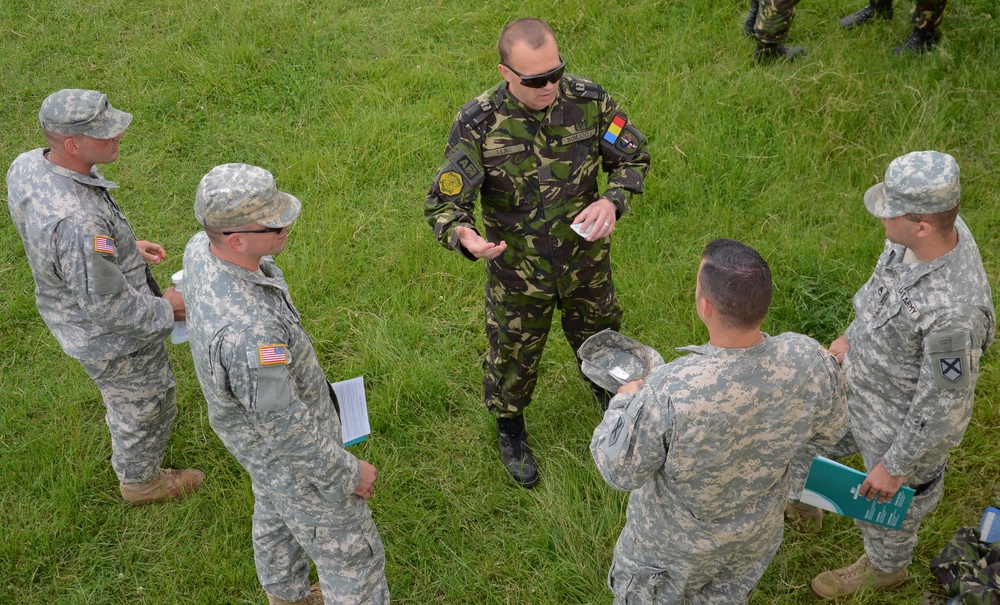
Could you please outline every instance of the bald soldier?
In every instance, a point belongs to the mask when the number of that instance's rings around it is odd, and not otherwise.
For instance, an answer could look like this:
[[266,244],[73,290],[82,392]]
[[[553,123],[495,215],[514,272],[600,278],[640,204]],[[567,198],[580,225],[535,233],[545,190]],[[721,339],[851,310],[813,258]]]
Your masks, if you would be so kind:
[[718,239],[706,245],[698,272],[695,299],[697,314],[709,332],[709,343],[677,349],[689,354],[652,370],[647,378],[622,385],[593,436],[590,449],[601,475],[614,488],[630,491],[626,524],[617,542],[608,580],[616,605],[629,603],[686,604],[745,604],[781,544],[783,532],[782,513],[790,483],[789,464],[800,447],[810,442],[831,446],[844,434],[847,420],[846,384],[833,357],[814,339],[790,332],[772,338],[759,329],[771,302],[772,282],[769,266],[754,249],[734,240]]
[[118,185],[103,178],[94,165],[114,162],[119,157],[120,141],[133,116],[111,106],[106,95],[92,90],[64,89],[50,95],[43,102],[38,116],[49,147],[23,153],[13,162],[7,174],[9,212],[22,239],[35,282],[36,303],[41,316],[64,351],[79,361],[101,392],[111,437],[112,463],[124,502],[135,505],[182,498],[199,487],[205,475],[196,469],[160,469],[177,412],[175,382],[164,341],[177,320],[185,319],[183,296],[171,287],[161,293],[146,263],[158,264],[166,255],[160,244],[138,240],[111,192]]
[[[486,331],[490,347],[484,363],[484,404],[497,421],[501,462],[518,485],[531,488],[540,480],[522,416],[535,390],[540,359],[556,308],[562,312],[562,329],[575,352],[591,334],[620,327],[622,311],[615,294],[610,265],[611,236],[619,219],[628,213],[632,194],[641,193],[650,158],[644,137],[602,87],[584,78],[567,75],[551,27],[538,19],[519,19],[504,27],[498,41],[502,82],[461,107],[445,149],[445,162],[435,178],[425,204],[425,216],[440,244],[471,260],[484,259],[486,266]],[[485,235],[475,227],[475,199],[480,197]],[[611,395],[590,384],[604,408]],[[604,192],[597,189],[600,168],[609,174]]]

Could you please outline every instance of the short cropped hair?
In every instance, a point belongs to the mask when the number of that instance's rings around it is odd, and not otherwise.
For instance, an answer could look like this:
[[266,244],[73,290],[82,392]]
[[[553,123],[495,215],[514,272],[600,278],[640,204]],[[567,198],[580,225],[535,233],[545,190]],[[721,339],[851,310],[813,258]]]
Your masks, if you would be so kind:
[[928,222],[938,234],[944,236],[948,235],[953,231],[956,219],[959,213],[959,204],[953,208],[942,212],[926,214],[916,213],[909,213],[903,216],[908,220],[914,222]]
[[511,50],[517,42],[525,42],[533,49],[541,48],[549,38],[555,39],[553,30],[546,22],[535,18],[521,18],[506,25],[502,30],[499,37],[497,47],[501,63],[506,64],[508,63]]
[[702,252],[703,264],[700,271],[699,284],[702,297],[707,298],[731,327],[748,329],[759,326],[768,311],[772,299],[773,287],[772,275],[768,264],[756,250],[736,240],[720,238],[709,243]]

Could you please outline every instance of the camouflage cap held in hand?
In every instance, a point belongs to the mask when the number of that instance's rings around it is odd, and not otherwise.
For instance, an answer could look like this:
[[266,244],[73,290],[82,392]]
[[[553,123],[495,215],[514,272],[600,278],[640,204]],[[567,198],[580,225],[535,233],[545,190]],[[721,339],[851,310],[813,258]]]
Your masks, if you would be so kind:
[[51,94],[43,101],[39,114],[39,119],[44,130],[49,132],[66,135],[83,135],[98,139],[112,139],[122,134],[130,124],[133,116],[112,107],[106,95],[97,91],[76,89],[64,89]]
[[865,193],[864,202],[870,213],[879,218],[892,218],[910,214],[932,214],[946,211],[955,207],[960,202],[959,166],[951,155],[935,151],[920,151],[907,154],[892,161],[885,173],[884,181],[872,187]]
[[616,393],[619,387],[634,380],[645,379],[653,368],[664,363],[662,356],[655,350],[610,329],[598,333],[587,339],[580,347],[578,353],[581,360],[581,371],[591,380],[602,388],[612,393]]
[[219,228],[241,227],[253,223],[272,228],[282,227],[292,224],[301,211],[301,203],[296,197],[278,190],[273,175],[263,168],[239,163],[218,165],[203,177],[197,189],[194,210],[197,218],[202,225]]

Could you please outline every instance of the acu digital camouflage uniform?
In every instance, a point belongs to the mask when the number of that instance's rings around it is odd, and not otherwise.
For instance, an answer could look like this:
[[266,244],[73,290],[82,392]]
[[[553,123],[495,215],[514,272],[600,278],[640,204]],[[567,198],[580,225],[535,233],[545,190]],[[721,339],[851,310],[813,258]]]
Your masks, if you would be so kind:
[[677,349],[691,354],[654,369],[637,393],[616,395],[592,439],[591,453],[604,479],[616,489],[631,490],[626,523],[617,543],[608,581],[617,605],[628,603],[745,603],[781,543],[783,528],[782,514],[789,483],[788,466],[798,448],[811,440],[829,445],[841,438],[847,422],[846,385],[835,361],[814,339],[787,332],[745,349],[725,349],[708,344]]
[[309,558],[315,562],[327,605],[390,603],[384,572],[385,552],[367,502],[353,493],[360,480],[360,461],[343,448],[341,424],[326,379],[279,268],[270,257],[264,257],[258,273],[221,260],[210,251],[208,236],[202,231],[191,238],[184,253],[184,289],[192,355],[201,387],[207,399],[210,424],[225,446],[251,476],[254,491],[253,540],[258,577],[267,594],[295,602],[309,593]]
[[836,448],[802,455],[796,462],[796,484],[791,497],[801,493],[812,453],[838,458],[859,451],[869,472],[879,461],[891,475],[907,477],[903,484],[917,491],[899,531],[856,521],[864,536],[865,550],[870,561],[883,572],[894,572],[910,565],[920,522],[937,505],[943,493],[943,476],[949,449],[960,443],[971,417],[981,356],[994,337],[995,317],[990,288],[975,240],[962,219],[957,217],[958,246],[933,261],[912,264],[904,261],[905,247],[888,241],[872,276],[853,298],[855,317],[845,334],[850,345],[842,365],[850,387],[850,434]]
[[[622,311],[615,295],[610,262],[610,237],[590,243],[569,228],[576,215],[602,196],[615,204],[618,218],[628,213],[631,194],[642,192],[644,177],[650,160],[645,139],[601,86],[577,76],[563,76],[558,93],[550,108],[532,112],[510,94],[505,81],[461,107],[445,149],[446,163],[434,180],[425,205],[425,215],[441,245],[475,259],[460,244],[456,226],[475,229],[474,206],[480,196],[487,241],[506,241],[508,248],[498,258],[486,260],[486,329],[491,348],[484,363],[484,402],[496,417],[517,416],[530,401],[537,377],[537,367],[550,327],[554,308],[562,310],[562,328],[575,352],[588,336],[607,328],[618,329]],[[599,168],[608,173],[608,189],[600,195],[597,180]],[[624,125],[619,136],[605,136],[617,116]]]
[[7,174],[9,212],[22,240],[36,285],[35,296],[39,313],[64,351],[79,361],[101,391],[112,442],[112,465],[121,484],[137,484],[152,480],[160,468],[176,413],[175,383],[164,342],[175,322],[171,303],[159,297],[159,289],[137,247],[135,234],[109,191],[118,185],[103,178],[95,168],[88,176],[57,165],[44,158],[49,149],[37,149],[18,155]]

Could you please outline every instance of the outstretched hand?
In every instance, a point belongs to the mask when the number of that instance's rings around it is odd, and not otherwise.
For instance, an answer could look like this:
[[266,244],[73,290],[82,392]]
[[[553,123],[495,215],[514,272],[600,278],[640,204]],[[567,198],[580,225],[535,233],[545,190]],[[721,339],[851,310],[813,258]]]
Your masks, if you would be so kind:
[[471,253],[474,257],[490,259],[495,258],[504,252],[507,245],[503,240],[498,245],[487,241],[474,230],[463,226],[458,226],[456,230],[459,236],[462,246]]
[[147,262],[158,265],[166,256],[165,251],[162,246],[156,243],[144,240],[137,240],[136,243],[141,255]]

